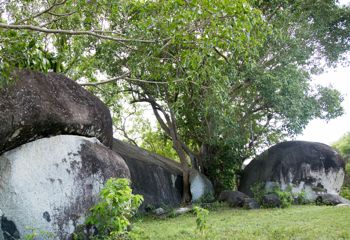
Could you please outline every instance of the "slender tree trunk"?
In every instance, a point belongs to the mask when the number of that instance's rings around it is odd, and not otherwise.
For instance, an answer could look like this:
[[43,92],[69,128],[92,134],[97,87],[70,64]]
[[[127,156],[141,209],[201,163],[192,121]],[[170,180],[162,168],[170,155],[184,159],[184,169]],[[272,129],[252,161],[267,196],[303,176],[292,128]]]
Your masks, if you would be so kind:
[[190,188],[189,175],[190,168],[188,162],[186,155],[184,151],[181,146],[181,144],[178,140],[174,139],[173,140],[173,147],[174,149],[177,153],[180,159],[182,169],[183,173],[183,186],[182,203],[184,204],[188,204],[191,200]]

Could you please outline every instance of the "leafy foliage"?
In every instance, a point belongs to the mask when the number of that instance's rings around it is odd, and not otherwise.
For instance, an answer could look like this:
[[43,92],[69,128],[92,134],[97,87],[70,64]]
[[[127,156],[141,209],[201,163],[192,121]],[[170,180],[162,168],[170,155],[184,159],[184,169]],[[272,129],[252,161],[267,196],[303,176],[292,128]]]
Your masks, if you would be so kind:
[[128,228],[130,224],[130,218],[135,214],[143,199],[142,195],[133,195],[129,185],[129,180],[121,178],[117,179],[111,178],[106,183],[100,194],[100,201],[91,209],[91,213],[86,220],[86,224],[96,227],[98,236],[95,238],[101,239],[105,239],[109,238],[113,239],[117,239],[128,234]]
[[263,197],[267,194],[271,193],[275,193],[277,195],[281,202],[281,207],[284,208],[290,207],[293,203],[301,204],[305,204],[307,203],[306,198],[305,191],[301,191],[300,193],[293,193],[292,191],[292,187],[291,185],[286,188],[287,189],[282,190],[278,185],[273,187],[271,190],[267,190],[264,183],[257,183],[251,187],[251,190],[253,194],[254,198],[260,205],[266,207],[270,207],[264,205]]
[[345,176],[343,185],[341,189],[340,195],[345,198],[348,199],[350,199],[350,166],[349,161],[346,165],[345,170]]
[[23,239],[28,240],[37,240],[35,239],[50,240],[55,238],[55,237],[54,233],[42,230],[39,230],[35,228],[30,227],[26,227],[26,230],[31,232],[24,235],[23,234]]
[[279,198],[281,202],[281,207],[284,208],[290,207],[294,201],[294,198],[290,188],[284,189],[286,190],[281,190],[280,188],[276,188],[272,191],[275,193],[276,193]]
[[259,205],[263,205],[263,198],[266,193],[265,188],[265,184],[264,184],[260,182],[258,183],[257,183],[251,187],[251,190],[253,194],[254,198],[259,204]]
[[337,150],[338,150],[342,157],[348,162],[350,161],[350,133],[346,133],[343,137],[341,137],[338,141],[331,145],[336,149]]
[[204,232],[207,228],[207,220],[209,213],[209,211],[205,209],[198,206],[195,206],[193,209],[196,216],[196,226],[198,231],[202,234],[204,233]]
[[159,126],[156,130],[149,128],[145,131],[142,132],[142,142],[140,146],[145,149],[152,152],[156,153],[160,155],[179,162],[179,158],[172,146],[172,143],[168,136],[164,134],[161,130]]
[[347,133],[331,146],[334,148],[339,152],[346,162],[345,171],[345,176],[343,185],[341,190],[340,195],[348,199],[350,199],[350,151],[350,133]]

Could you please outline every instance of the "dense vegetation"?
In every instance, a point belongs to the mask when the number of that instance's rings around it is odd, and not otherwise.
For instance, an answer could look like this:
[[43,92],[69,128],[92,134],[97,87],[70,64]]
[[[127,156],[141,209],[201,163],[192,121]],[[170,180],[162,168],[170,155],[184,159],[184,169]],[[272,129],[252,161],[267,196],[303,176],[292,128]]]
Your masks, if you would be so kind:
[[[342,114],[341,97],[338,91],[330,88],[310,86],[311,75],[322,72],[326,66],[333,66],[346,60],[344,55],[350,48],[349,36],[350,7],[338,7],[335,0],[316,1],[312,0],[240,0],[168,1],[108,0],[90,1],[77,0],[47,1],[40,0],[24,1],[9,1],[1,2],[0,37],[0,55],[1,85],[9,81],[10,72],[16,68],[28,68],[45,72],[52,71],[63,73],[80,82],[100,96],[113,111],[115,125],[129,141],[137,144],[136,137],[143,137],[139,142],[143,147],[155,140],[159,149],[172,147],[171,158],[175,153],[182,164],[184,180],[184,201],[189,201],[188,169],[192,167],[205,172],[213,181],[217,188],[234,188],[236,176],[244,159],[253,155],[255,150],[275,143],[286,137],[300,133],[309,121],[314,118],[331,119]],[[135,123],[141,126],[128,132],[131,124],[123,118],[139,112],[144,105],[150,106],[158,124],[157,130],[144,126],[142,117]]]
[[175,218],[159,219],[147,218],[134,225],[142,233],[143,239],[214,239],[237,239],[244,240],[257,239],[262,240],[266,239],[271,240],[303,239],[307,240],[320,239],[328,240],[333,239],[350,239],[350,222],[349,220],[350,208],[327,207],[307,206],[299,206],[285,209],[265,209],[249,211],[245,210],[237,210],[225,208],[210,212],[207,224],[207,228],[204,235],[197,231],[195,216],[189,214]]
[[347,133],[332,145],[335,149],[339,152],[346,162],[345,174],[344,183],[341,190],[341,195],[346,198],[350,200],[350,133]]

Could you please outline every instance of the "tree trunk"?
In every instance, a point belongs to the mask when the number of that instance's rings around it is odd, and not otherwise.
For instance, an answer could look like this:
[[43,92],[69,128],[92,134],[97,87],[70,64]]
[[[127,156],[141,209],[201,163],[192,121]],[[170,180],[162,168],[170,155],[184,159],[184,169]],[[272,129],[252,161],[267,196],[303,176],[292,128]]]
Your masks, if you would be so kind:
[[189,175],[189,168],[185,169],[183,166],[183,187],[182,200],[182,204],[183,204],[187,205],[191,200],[190,188]]
[[183,189],[182,200],[182,204],[186,204],[190,203],[191,199],[190,188],[189,175],[189,171],[190,169],[186,155],[184,151],[181,146],[181,144],[178,140],[174,139],[173,140],[173,147],[174,149],[177,153],[180,159],[182,169],[183,173]]

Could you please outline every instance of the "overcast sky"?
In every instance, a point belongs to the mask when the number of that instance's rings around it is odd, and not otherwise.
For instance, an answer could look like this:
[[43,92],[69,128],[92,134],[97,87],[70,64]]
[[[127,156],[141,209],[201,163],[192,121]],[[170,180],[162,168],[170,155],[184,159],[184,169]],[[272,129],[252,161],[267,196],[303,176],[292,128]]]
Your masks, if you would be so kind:
[[[328,122],[321,120],[315,120],[311,121],[304,131],[303,134],[296,137],[297,140],[304,140],[322,142],[322,143],[331,144],[340,138],[345,133],[350,131],[350,67],[338,67],[338,68],[331,70],[319,76],[314,76],[314,83],[319,84],[326,86],[331,85],[342,93],[344,97],[343,107],[345,111],[344,115]],[[350,0],[340,0],[339,3],[348,5],[350,4]]]
[[342,105],[345,111],[344,115],[328,122],[321,120],[315,120],[311,121],[302,134],[295,139],[300,140],[304,140],[322,142],[328,144],[332,144],[337,140],[345,133],[350,130],[350,67],[338,67],[337,69],[331,70],[321,75],[314,77],[314,83],[319,84],[326,86],[331,85],[338,90],[343,94],[344,98]]

